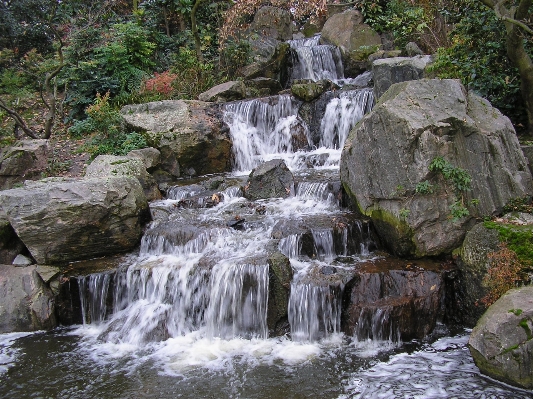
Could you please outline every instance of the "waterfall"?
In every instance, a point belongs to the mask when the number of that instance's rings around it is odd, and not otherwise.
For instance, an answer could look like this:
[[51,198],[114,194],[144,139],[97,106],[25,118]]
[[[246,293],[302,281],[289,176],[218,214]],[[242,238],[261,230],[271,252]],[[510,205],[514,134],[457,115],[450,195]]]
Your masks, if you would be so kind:
[[372,89],[370,89],[344,91],[340,93],[339,97],[333,98],[328,104],[320,126],[321,138],[319,146],[329,148],[342,149],[350,131],[355,125],[365,114],[371,110],[374,101]]
[[101,273],[97,274],[92,274],[88,276],[78,277],[78,282],[83,324],[96,324],[102,322],[106,318],[108,311],[108,304],[107,304],[109,288],[112,280],[112,273]]
[[304,141],[307,146],[311,144],[307,127],[297,116],[301,103],[289,95],[280,95],[280,96],[229,103],[225,106],[224,121],[229,125],[233,143],[234,171],[249,171],[270,156],[277,154],[291,154],[297,150],[295,142]]
[[393,323],[391,319],[391,308],[389,307],[380,308],[376,307],[362,307],[354,332],[354,338],[360,341],[370,340],[379,341],[387,341],[396,343],[401,341],[399,327]]
[[291,81],[303,79],[315,81],[323,79],[328,79],[332,81],[336,81],[344,78],[342,59],[340,51],[338,47],[329,45],[319,45],[320,35],[309,39],[302,39],[289,41],[293,68],[291,72]]
[[296,259],[299,257],[301,249],[301,236],[297,234],[293,234],[281,239],[279,244],[279,248],[282,253],[290,259]]
[[332,260],[335,256],[335,252],[333,234],[333,229],[328,229],[326,230],[312,230],[312,234],[317,257],[322,260]]
[[291,285],[288,313],[289,321],[291,328],[291,336],[294,341],[314,341],[340,331],[340,309],[341,303],[339,290],[329,286],[321,286],[304,283],[293,282]]
[[209,306],[207,310],[207,332],[209,337],[220,337],[226,339],[238,337],[246,338],[257,337],[265,339],[268,337],[268,330],[266,321],[268,296],[268,265],[234,265],[220,264],[213,271],[212,286]]

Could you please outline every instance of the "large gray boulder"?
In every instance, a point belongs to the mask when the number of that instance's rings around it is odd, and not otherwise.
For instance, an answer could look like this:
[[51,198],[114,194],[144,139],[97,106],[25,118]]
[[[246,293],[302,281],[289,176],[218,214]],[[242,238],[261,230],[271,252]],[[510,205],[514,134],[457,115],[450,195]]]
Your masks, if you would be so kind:
[[[400,256],[433,256],[448,253],[460,246],[465,234],[476,218],[499,213],[510,198],[522,197],[533,192],[533,182],[511,122],[487,101],[465,90],[458,80],[424,79],[394,84],[381,98],[371,113],[367,114],[350,133],[342,153],[340,170],[343,186],[360,212],[372,218],[380,236],[391,251]],[[457,198],[452,187],[440,174],[429,171],[429,166],[436,157],[441,157],[454,167],[464,169],[471,178],[471,191],[464,192]],[[469,211],[469,215],[458,219],[451,217],[451,206],[457,201],[462,201]],[[425,195],[416,193],[417,184],[425,181],[434,185],[434,191]]]
[[294,190],[294,177],[282,159],[273,159],[273,160],[265,162],[260,165],[251,171],[245,190],[245,197],[252,200],[281,197],[284,198],[289,196]]
[[12,188],[15,183],[22,182],[27,179],[41,178],[41,174],[46,171],[48,164],[48,159],[49,147],[48,140],[20,140],[10,147],[5,148],[0,155],[0,190]]
[[138,156],[130,156],[98,155],[86,169],[85,177],[91,178],[104,177],[102,178],[123,176],[137,178],[141,184],[145,195],[148,201],[161,199],[161,194],[154,178],[147,172],[145,160]]
[[292,39],[292,33],[291,16],[289,12],[280,8],[269,6],[263,6],[255,13],[253,21],[249,29],[256,34],[282,41]]
[[500,242],[498,230],[485,227],[483,223],[479,223],[468,231],[460,250],[460,260],[458,263],[458,267],[461,272],[460,283],[462,288],[459,290],[460,304],[460,311],[463,323],[470,327],[473,327],[487,308],[480,300],[489,292],[483,284],[483,280],[491,264],[489,254],[499,250]]
[[476,364],[481,372],[501,381],[527,389],[533,389],[533,285],[510,290],[491,306],[482,317],[472,332],[469,341],[469,348]]
[[55,310],[54,297],[51,291],[42,280],[36,270],[36,266],[17,267],[6,265],[0,265],[0,333],[31,331],[54,328],[57,324],[55,314]]
[[246,97],[246,87],[242,81],[230,81],[217,85],[202,93],[198,97],[199,101],[214,102],[224,102],[242,99]]
[[392,84],[412,80],[417,80],[425,77],[425,70],[433,61],[432,57],[428,55],[421,55],[413,57],[402,57],[384,58],[378,59],[372,62],[372,67],[374,83],[374,96],[378,100]]
[[122,108],[121,113],[129,129],[143,133],[151,146],[157,148],[161,154],[161,168],[175,177],[198,175],[228,171],[230,167],[231,143],[227,128],[223,123],[217,106],[212,104],[198,101],[167,100],[136,105],[128,105]]
[[382,44],[380,35],[376,32],[368,25],[363,22],[363,16],[361,12],[357,10],[351,9],[331,16],[324,25],[320,40],[322,44],[330,44],[340,47],[343,58],[343,62],[347,76],[354,76],[363,71],[367,68],[367,60],[369,55],[380,49]]
[[287,78],[285,73],[290,52],[290,45],[286,42],[280,42],[269,37],[259,36],[258,38],[249,40],[251,47],[254,61],[250,64],[242,68],[240,72],[244,79],[251,80],[263,77],[275,80],[281,83],[281,87],[285,85]]
[[36,182],[26,182],[24,187],[0,192],[0,207],[18,236],[38,263],[45,264],[66,262],[103,256],[131,250],[137,245],[141,237],[141,225],[148,212],[147,201],[142,188],[138,180],[130,177],[111,177],[105,178],[68,179],[52,178]]

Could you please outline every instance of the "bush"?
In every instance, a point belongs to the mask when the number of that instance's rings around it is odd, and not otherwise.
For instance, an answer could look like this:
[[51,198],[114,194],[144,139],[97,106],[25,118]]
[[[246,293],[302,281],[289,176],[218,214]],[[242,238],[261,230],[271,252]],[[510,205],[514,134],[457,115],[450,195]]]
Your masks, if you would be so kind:
[[69,133],[74,137],[79,138],[86,136],[91,136],[83,148],[83,149],[91,154],[93,158],[101,154],[124,155],[135,149],[147,147],[146,139],[138,133],[126,133],[123,126],[122,119],[119,112],[111,107],[109,100],[110,95],[108,91],[104,96],[97,94],[94,104],[87,108],[86,112],[88,116],[85,120],[76,121],[73,126],[69,129]]
[[513,67],[507,57],[505,45],[506,32],[502,21],[495,16],[494,12],[475,1],[466,0],[464,9],[460,19],[451,34],[451,46],[447,48],[442,48],[438,50],[435,64],[430,68],[441,78],[460,79],[467,88],[476,92],[488,100],[510,118],[516,127],[527,126],[524,104],[520,92],[520,80],[517,69]]
[[179,50],[177,55],[171,72],[177,76],[173,83],[177,99],[196,99],[199,94],[218,84],[223,82],[223,79],[217,78],[217,74],[213,63],[207,62],[202,63],[198,61],[195,52],[191,49],[184,47]]

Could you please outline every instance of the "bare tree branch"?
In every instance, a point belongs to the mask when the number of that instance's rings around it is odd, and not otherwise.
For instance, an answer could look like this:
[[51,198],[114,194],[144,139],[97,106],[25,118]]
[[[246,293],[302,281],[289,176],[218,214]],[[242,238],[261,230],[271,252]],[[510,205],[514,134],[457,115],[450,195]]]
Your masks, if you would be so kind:
[[35,139],[39,138],[38,137],[35,131],[28,127],[24,120],[19,113],[12,109],[8,107],[8,105],[4,102],[2,98],[0,98],[0,108],[6,111],[9,116],[15,121],[16,126],[19,126],[28,137]]

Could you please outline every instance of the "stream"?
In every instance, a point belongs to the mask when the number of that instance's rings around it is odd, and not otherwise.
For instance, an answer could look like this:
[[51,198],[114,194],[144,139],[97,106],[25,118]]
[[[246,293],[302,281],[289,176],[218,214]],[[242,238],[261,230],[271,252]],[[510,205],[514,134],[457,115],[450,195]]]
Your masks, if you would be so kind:
[[[290,41],[293,53],[293,79],[331,79],[343,88],[324,96],[323,113],[314,132],[298,113],[303,103],[289,94],[227,103],[223,117],[230,129],[234,156],[232,173],[179,182],[167,190],[165,199],[150,204],[152,220],[144,235],[139,250],[122,258],[117,268],[70,278],[72,299],[79,308],[79,324],[47,332],[0,334],[0,398],[415,398],[530,398],[530,393],[481,376],[467,349],[469,330],[451,329],[438,321],[432,333],[423,339],[405,339],[391,308],[362,307],[357,323],[350,327],[346,311],[346,288],[365,265],[386,258],[368,220],[360,220],[344,206],[338,170],[341,152],[349,131],[374,105],[372,89],[360,83],[369,81],[369,74],[353,79],[344,78],[338,48],[319,45],[316,38]],[[242,189],[251,170],[262,162],[281,158],[293,173],[295,182],[288,197],[251,201],[245,198]],[[274,295],[270,259],[274,251],[289,259],[292,276],[284,288],[288,292],[286,305],[273,316]],[[420,267],[417,271],[404,270],[399,274],[421,276],[431,272]]]

